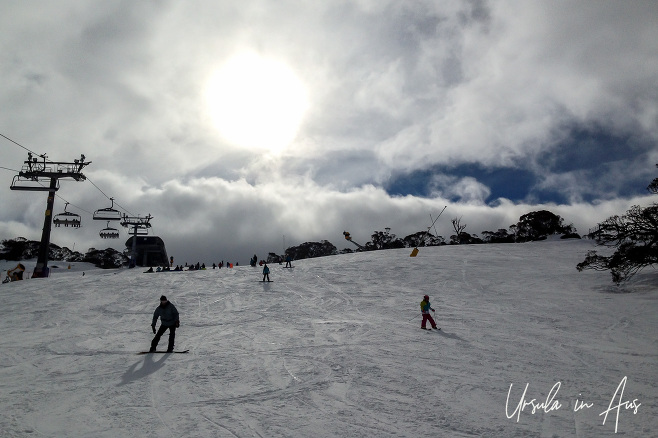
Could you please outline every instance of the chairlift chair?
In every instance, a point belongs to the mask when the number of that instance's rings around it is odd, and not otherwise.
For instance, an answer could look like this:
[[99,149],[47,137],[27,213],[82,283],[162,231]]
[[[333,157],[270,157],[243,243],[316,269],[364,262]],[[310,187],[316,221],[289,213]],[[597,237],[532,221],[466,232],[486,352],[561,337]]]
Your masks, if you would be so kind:
[[109,225],[109,221],[107,221],[107,227],[103,229],[99,232],[100,237],[103,238],[112,238],[110,239],[118,238],[120,237],[119,230],[115,228],[110,227]]
[[95,211],[93,217],[94,220],[117,221],[122,219],[122,214],[117,210],[113,208],[113,202],[114,198],[110,198],[111,202],[111,207],[100,209]]
[[13,177],[10,187],[11,190],[31,191],[56,191],[60,189],[59,179],[57,180],[56,187],[53,189],[47,185],[45,185],[38,180],[38,178],[30,178],[17,175]]
[[148,229],[146,228],[137,227],[136,230],[133,230],[135,235],[142,235],[140,236],[148,235]]
[[81,225],[81,219],[80,215],[73,213],[67,211],[67,208],[70,202],[66,202],[65,207],[65,212],[55,215],[53,222],[57,228],[64,224],[65,228],[70,226],[74,228],[79,228]]

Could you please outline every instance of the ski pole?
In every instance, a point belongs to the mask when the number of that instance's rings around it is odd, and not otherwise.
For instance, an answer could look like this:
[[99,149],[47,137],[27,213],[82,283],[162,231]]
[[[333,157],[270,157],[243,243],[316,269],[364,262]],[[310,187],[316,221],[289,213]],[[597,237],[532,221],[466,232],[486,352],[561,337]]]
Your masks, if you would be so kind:
[[[411,321],[417,317],[418,315],[417,313],[413,318],[408,321]],[[422,317],[422,314],[421,315]]]

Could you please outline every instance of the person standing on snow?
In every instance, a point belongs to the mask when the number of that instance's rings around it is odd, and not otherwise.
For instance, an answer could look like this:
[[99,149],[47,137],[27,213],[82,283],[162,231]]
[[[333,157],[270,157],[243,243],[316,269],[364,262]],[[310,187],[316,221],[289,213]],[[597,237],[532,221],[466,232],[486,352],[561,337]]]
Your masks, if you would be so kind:
[[266,263],[265,264],[263,268],[263,282],[266,281],[265,279],[267,278],[267,281],[270,282],[269,274],[270,270]]
[[[176,328],[180,327],[179,317],[179,313],[174,305],[168,301],[164,294],[160,299],[160,304],[154,312],[152,322],[152,329],[155,336],[152,341],[151,345],[150,352],[155,352],[160,339],[166,330],[169,329],[169,336],[167,352],[173,352],[174,346]],[[161,325],[157,332],[155,327],[158,317],[161,321]]]
[[428,295],[425,295],[423,300],[420,304],[422,316],[421,328],[425,330],[430,330],[426,328],[426,323],[429,319],[432,328],[439,330],[435,322],[429,312],[429,311],[436,312],[431,306]]

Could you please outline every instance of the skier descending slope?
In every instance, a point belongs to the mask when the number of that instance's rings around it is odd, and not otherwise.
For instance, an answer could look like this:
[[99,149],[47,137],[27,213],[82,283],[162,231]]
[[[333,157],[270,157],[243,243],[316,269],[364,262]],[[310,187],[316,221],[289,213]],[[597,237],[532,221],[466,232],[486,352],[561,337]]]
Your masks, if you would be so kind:
[[269,282],[271,281],[269,277],[270,270],[266,263],[263,269],[263,282],[265,282],[267,277],[267,281]]
[[423,300],[420,304],[422,316],[421,328],[425,330],[430,330],[426,328],[426,323],[428,319],[432,327],[437,330],[441,330],[437,326],[433,318],[429,313],[429,311],[436,312],[431,306],[428,295],[425,295]]
[[[167,352],[173,352],[176,328],[180,326],[179,318],[179,314],[175,306],[167,300],[167,298],[163,295],[160,299],[160,304],[154,312],[152,323],[152,329],[154,334],[156,334],[152,341],[151,345],[150,352],[155,352],[160,339],[166,330],[169,329],[169,339]],[[161,325],[157,332],[155,328],[158,317],[161,319]]]

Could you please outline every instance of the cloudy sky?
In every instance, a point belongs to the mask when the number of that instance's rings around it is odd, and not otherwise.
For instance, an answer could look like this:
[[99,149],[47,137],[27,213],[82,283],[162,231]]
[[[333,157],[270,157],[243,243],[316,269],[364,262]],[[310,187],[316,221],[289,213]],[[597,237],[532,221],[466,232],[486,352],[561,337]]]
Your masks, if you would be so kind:
[[82,216],[82,229],[53,229],[52,242],[84,251],[90,247],[123,249],[127,234],[108,242],[97,235],[107,224],[92,220],[92,211],[110,206],[109,196],[131,215],[152,215],[153,233],[163,238],[176,263],[228,260],[245,264],[254,252],[260,257],[306,241],[328,240],[341,249],[350,246],[341,233],[349,230],[356,241],[367,242],[374,231],[389,227],[399,238],[427,228],[431,216],[448,206],[438,225],[439,235],[451,236],[451,218],[460,217],[470,233],[506,228],[527,212],[547,208],[575,225],[581,233],[612,214],[621,214],[631,205],[653,202],[645,188],[655,176],[658,153],[658,4],[654,1],[389,1],[385,0],[315,1],[228,0],[188,1],[0,1],[0,132],[25,148],[0,137],[0,238],[40,239],[46,193],[9,190],[12,179],[27,158],[26,148],[55,161],[71,161],[83,154],[92,162],[84,171],[87,182],[62,181],[54,213],[67,209]]

